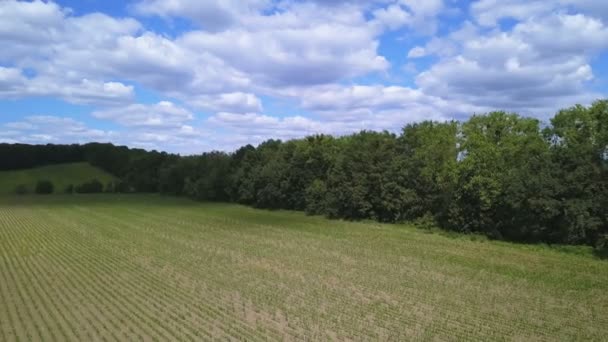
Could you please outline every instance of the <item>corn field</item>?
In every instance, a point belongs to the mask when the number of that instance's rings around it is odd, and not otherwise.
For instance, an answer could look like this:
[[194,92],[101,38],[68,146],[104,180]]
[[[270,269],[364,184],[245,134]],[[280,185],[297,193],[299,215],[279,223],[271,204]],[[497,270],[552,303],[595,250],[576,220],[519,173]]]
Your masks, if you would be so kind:
[[84,195],[72,196],[0,198],[0,341],[162,341],[239,340],[256,341],[279,340],[534,340],[606,340],[608,333],[608,261],[594,257],[586,248],[563,251],[545,247],[521,245],[437,234],[407,226],[333,221],[292,212],[258,210],[230,204],[205,204],[155,196]]

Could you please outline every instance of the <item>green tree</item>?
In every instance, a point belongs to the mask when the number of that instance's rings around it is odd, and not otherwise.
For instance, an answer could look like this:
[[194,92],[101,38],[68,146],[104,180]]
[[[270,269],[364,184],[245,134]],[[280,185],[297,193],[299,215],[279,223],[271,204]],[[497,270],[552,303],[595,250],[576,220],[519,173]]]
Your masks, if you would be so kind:
[[552,142],[552,152],[554,163],[559,166],[556,171],[560,180],[556,195],[560,204],[558,217],[555,221],[555,240],[567,243],[579,243],[600,244],[608,233],[607,212],[608,202],[607,198],[608,188],[607,160],[608,154],[608,101],[597,101],[590,108],[578,105],[561,111],[551,120],[551,126],[545,130],[546,137]]
[[548,147],[540,131],[538,120],[500,112],[494,112],[487,115],[474,116],[467,122],[463,124],[460,140],[460,150],[461,160],[458,165],[457,173],[458,179],[454,199],[450,207],[449,218],[450,227],[457,230],[483,232],[494,238],[503,238],[519,240],[528,240],[543,239],[546,234],[547,225],[551,220],[555,212],[552,190],[546,186],[551,183],[552,179],[549,161]]
[[36,184],[35,189],[35,193],[40,194],[49,194],[53,193],[54,189],[54,186],[52,182],[48,180],[39,180]]
[[391,162],[397,155],[397,140],[394,134],[386,132],[380,133],[376,132],[365,131],[339,140],[340,149],[335,164],[329,172],[327,184],[328,191],[327,200],[327,211],[329,216],[351,219],[364,219],[368,218],[391,222],[395,220],[396,213],[387,210],[384,187],[386,178],[384,174]]
[[458,124],[454,122],[441,123],[429,121],[411,124],[405,127],[399,140],[400,146],[401,160],[398,160],[402,182],[407,190],[402,190],[406,209],[406,219],[414,219],[427,215],[432,215],[438,220],[443,221],[447,214],[447,209],[452,199],[456,181],[456,172],[458,153]]

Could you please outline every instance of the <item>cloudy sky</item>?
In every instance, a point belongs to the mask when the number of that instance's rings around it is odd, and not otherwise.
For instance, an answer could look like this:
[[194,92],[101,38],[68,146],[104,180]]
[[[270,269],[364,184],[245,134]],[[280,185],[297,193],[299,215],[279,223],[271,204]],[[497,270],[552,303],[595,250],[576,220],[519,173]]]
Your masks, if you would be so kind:
[[0,142],[59,143],[102,141],[187,154],[216,149],[229,150],[247,143],[255,144],[270,137],[286,139],[317,133],[343,134],[364,129],[398,131],[405,123],[427,119],[458,119],[499,108],[547,120],[559,108],[579,103],[586,104],[608,95],[608,0],[369,0],[90,0],[24,1],[0,0]]

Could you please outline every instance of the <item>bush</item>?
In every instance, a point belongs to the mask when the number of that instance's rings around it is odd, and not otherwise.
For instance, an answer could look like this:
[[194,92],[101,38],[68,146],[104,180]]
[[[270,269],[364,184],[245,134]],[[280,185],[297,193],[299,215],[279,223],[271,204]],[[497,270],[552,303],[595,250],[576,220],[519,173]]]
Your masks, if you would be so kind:
[[74,185],[70,184],[64,189],[64,192],[67,194],[73,194],[74,192]]
[[18,184],[15,189],[15,193],[19,195],[23,195],[28,193],[28,189],[26,185],[22,184]]
[[53,183],[51,181],[45,180],[41,180],[39,181],[38,181],[35,187],[35,193],[40,194],[49,194],[53,193],[54,189]]
[[132,192],[128,183],[123,181],[119,181],[114,184],[114,191],[117,193],[127,193]]
[[424,215],[411,221],[412,225],[419,229],[428,230],[432,230],[438,227],[438,225],[434,217],[429,213],[425,213]]
[[83,183],[77,186],[76,185],[75,191],[78,193],[99,193],[103,192],[103,185],[99,180],[95,179],[92,180],[84,183]]
[[605,257],[608,257],[608,232],[607,234],[603,234],[598,240],[595,247],[597,253]]
[[104,189],[104,192],[107,193],[114,193],[115,191],[115,186],[113,182],[108,182],[110,183],[107,183]]

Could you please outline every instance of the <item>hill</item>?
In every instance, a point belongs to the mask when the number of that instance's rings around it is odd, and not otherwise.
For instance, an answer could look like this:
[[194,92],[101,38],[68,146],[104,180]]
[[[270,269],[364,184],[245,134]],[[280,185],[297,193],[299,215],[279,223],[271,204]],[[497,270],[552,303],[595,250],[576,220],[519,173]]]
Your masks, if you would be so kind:
[[71,163],[51,165],[28,169],[5,171],[0,171],[0,194],[10,194],[14,193],[16,187],[21,184],[26,185],[28,192],[32,192],[38,180],[49,180],[54,184],[55,192],[62,192],[70,184],[79,184],[93,179],[97,179],[105,184],[116,179],[115,177],[104,171],[85,162],[78,163]]

